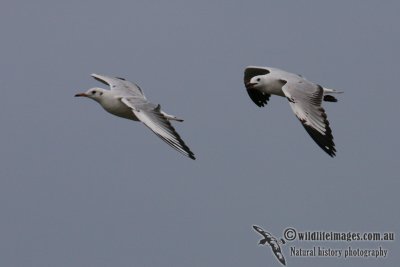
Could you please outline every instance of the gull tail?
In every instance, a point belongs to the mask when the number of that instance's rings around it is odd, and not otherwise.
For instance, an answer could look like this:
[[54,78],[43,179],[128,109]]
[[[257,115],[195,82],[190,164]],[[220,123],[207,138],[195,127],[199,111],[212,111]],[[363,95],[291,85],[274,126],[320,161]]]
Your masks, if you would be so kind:
[[329,94],[338,94],[343,93],[343,91],[339,91],[332,89],[327,88],[323,88],[323,94],[324,92],[323,100],[327,102],[336,102],[338,101],[337,98]]
[[170,115],[162,111],[161,112],[168,120],[172,120],[180,122],[183,122],[184,120],[172,115]]

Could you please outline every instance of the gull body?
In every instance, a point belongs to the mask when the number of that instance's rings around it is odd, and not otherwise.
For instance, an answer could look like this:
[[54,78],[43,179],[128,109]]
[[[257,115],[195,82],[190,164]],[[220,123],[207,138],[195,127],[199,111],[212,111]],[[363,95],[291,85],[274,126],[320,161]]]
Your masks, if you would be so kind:
[[329,102],[337,102],[337,99],[331,94],[339,93],[343,93],[332,89],[325,88],[315,83],[309,81],[303,77],[277,68],[254,66],[248,66],[244,72],[244,83],[250,98],[257,106],[262,107],[267,104],[271,95],[275,95],[287,98],[293,111],[313,140],[331,157],[335,156],[336,151],[331,129],[325,111],[321,105],[323,100]]
[[100,88],[91,88],[84,96],[92,99],[99,103],[106,111],[116,116],[136,121],[140,121],[133,113],[131,108],[126,105],[121,103],[121,97],[110,92],[111,91]]
[[169,121],[173,120],[182,122],[183,120],[172,115],[170,115],[161,110],[160,105],[156,105],[148,101],[140,87],[133,83],[121,78],[117,78],[96,74],[90,75],[97,80],[111,87],[110,90],[96,87],[90,89],[83,93],[79,93],[74,96],[79,97],[86,97],[92,99],[97,102],[108,112],[116,116],[131,120],[142,122],[159,137],[168,144],[179,152],[192,159],[195,159],[194,154],[184,142]]

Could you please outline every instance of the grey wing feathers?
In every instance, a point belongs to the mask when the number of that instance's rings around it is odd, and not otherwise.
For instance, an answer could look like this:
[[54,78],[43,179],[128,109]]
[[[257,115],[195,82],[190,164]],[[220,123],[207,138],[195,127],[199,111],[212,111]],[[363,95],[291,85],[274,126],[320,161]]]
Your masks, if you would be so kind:
[[[171,124],[169,120],[162,114],[160,109],[160,105],[155,105],[151,103],[143,101],[138,102],[137,99],[131,99],[123,98],[120,100],[131,108],[137,118],[142,122],[152,131],[160,138],[176,150],[194,160],[195,158],[194,153],[190,149],[184,142]],[[135,101],[134,104],[129,101]]]
[[323,95],[323,88],[318,85],[310,84],[305,82],[294,84],[292,83],[284,85],[282,89],[289,101],[291,108],[306,130],[311,137],[317,144],[323,150],[332,157],[334,157],[336,151],[332,133],[325,111],[321,106]]
[[326,152],[329,156],[334,157],[336,152],[335,144],[334,143],[333,138],[332,131],[329,125],[329,121],[327,120],[327,116],[324,109],[321,106],[318,110],[325,126],[325,131],[326,132],[322,133],[311,126],[304,123],[300,120],[305,129],[311,137],[317,144],[320,148]]
[[111,90],[119,90],[128,92],[133,95],[142,96],[145,98],[144,94],[140,87],[134,83],[126,80],[123,78],[115,77],[111,77],[103,75],[95,74],[91,74],[92,77],[98,81],[104,84],[109,86]]
[[255,76],[267,74],[270,72],[269,70],[261,67],[248,67],[245,69],[244,76],[244,83],[248,94],[251,99],[257,106],[262,107],[267,104],[267,102],[271,95],[257,90],[253,90],[247,86],[252,78]]

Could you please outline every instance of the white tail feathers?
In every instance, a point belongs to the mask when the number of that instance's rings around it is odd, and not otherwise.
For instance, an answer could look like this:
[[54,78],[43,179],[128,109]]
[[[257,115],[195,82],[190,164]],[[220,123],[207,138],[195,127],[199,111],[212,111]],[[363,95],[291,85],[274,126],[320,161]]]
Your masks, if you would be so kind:
[[172,120],[176,121],[183,122],[184,120],[172,115],[170,115],[162,111],[161,112],[168,120]]
[[324,92],[324,94],[333,94],[337,93],[335,94],[343,93],[343,91],[338,91],[334,89],[327,88],[323,88]]

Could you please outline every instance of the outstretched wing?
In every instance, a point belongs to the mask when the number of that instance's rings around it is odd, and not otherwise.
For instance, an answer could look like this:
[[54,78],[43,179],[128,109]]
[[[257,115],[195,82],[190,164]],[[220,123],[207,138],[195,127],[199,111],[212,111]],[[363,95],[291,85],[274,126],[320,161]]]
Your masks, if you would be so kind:
[[194,160],[195,158],[194,154],[184,142],[166,117],[162,114],[160,109],[160,105],[155,105],[146,101],[146,100],[145,100],[132,97],[128,98],[122,98],[121,101],[126,105],[131,108],[135,116],[142,122],[159,137],[169,145],[181,153],[190,158]]
[[277,240],[274,238],[275,239],[268,242],[271,247],[274,254],[279,261],[284,265],[286,265],[286,262],[281,250],[281,249]]
[[123,78],[111,77],[103,75],[95,74],[91,74],[92,77],[98,81],[104,84],[109,86],[111,90],[118,90],[124,93],[124,92],[130,95],[143,98],[146,99],[144,94],[140,87],[134,83],[128,81]]
[[250,66],[245,69],[244,74],[244,83],[248,94],[251,99],[257,106],[262,107],[267,104],[267,102],[271,95],[254,89],[248,86],[251,79],[255,76],[268,74],[270,71],[264,67]]
[[301,80],[294,82],[288,82],[281,88],[287,98],[293,111],[311,137],[317,144],[323,150],[332,157],[334,157],[336,151],[332,133],[325,111],[321,106],[323,94],[323,89],[321,86],[313,84],[305,80]]

